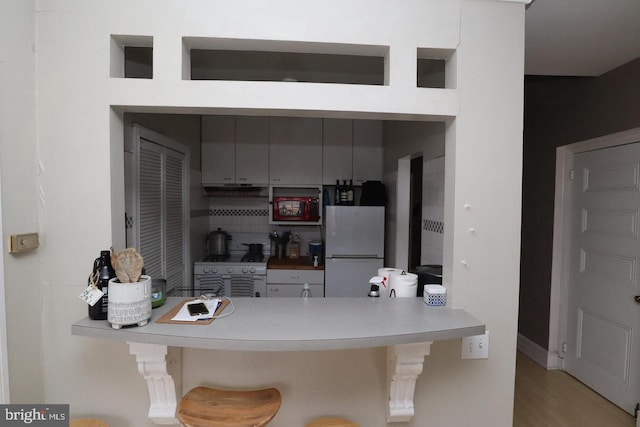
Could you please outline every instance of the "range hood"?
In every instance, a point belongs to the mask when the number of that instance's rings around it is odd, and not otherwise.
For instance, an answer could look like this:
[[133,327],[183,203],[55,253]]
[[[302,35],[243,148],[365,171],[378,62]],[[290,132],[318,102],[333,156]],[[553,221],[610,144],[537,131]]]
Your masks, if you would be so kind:
[[246,184],[228,184],[224,185],[222,184],[215,185],[203,184],[203,191],[206,196],[212,197],[216,196],[221,197],[268,197],[269,191],[267,184],[263,186]]

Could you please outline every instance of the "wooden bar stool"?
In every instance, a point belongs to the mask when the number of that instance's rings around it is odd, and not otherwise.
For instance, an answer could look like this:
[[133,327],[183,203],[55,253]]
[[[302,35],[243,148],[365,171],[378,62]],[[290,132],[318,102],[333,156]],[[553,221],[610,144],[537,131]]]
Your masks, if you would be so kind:
[[326,417],[324,418],[320,418],[313,421],[305,425],[305,427],[359,427],[358,424],[346,419],[333,417]]
[[109,427],[108,424],[98,419],[88,418],[84,418],[80,419],[74,419],[70,420],[69,427]]
[[180,421],[187,427],[260,427],[265,426],[271,421],[278,411],[281,405],[281,396],[279,391],[273,388],[249,391],[226,391],[205,387],[196,387],[189,391],[180,401],[177,413]]

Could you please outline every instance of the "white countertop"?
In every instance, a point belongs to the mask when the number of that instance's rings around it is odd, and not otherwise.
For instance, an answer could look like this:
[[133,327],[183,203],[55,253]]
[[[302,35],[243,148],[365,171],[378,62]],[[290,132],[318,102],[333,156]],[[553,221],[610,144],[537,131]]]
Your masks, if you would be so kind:
[[[153,310],[152,317],[148,325],[127,327],[115,331],[106,320],[92,320],[87,317],[73,324],[71,330],[74,335],[131,342],[206,349],[250,351],[290,351],[331,350],[376,347],[451,339],[483,334],[485,330],[485,325],[463,310],[428,306],[419,298],[311,298],[305,301],[301,298],[232,298],[236,309],[230,316],[216,319],[210,325],[180,324],[159,324],[154,322],[186,298],[168,298],[164,305]],[[223,313],[230,312],[230,304]]]

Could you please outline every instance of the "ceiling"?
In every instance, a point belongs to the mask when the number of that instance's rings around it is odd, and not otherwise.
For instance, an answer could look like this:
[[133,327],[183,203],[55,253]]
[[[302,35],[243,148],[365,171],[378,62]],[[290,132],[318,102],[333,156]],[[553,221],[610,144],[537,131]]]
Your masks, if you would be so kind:
[[532,75],[582,76],[598,76],[632,60],[640,57],[640,0],[534,0],[527,8],[525,16],[525,74]]

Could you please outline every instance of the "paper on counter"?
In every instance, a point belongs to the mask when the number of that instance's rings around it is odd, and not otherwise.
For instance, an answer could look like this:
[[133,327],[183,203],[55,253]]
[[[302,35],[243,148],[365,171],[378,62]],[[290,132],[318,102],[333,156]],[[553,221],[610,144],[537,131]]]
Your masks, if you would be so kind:
[[[220,298],[215,299],[199,300],[199,299],[191,301],[185,302],[178,312],[171,320],[176,321],[180,321],[191,322],[199,320],[205,320],[213,318],[216,310],[220,303]],[[209,314],[204,314],[196,315],[192,316],[189,312],[187,306],[188,304],[197,303],[200,302],[204,303],[209,311]]]

